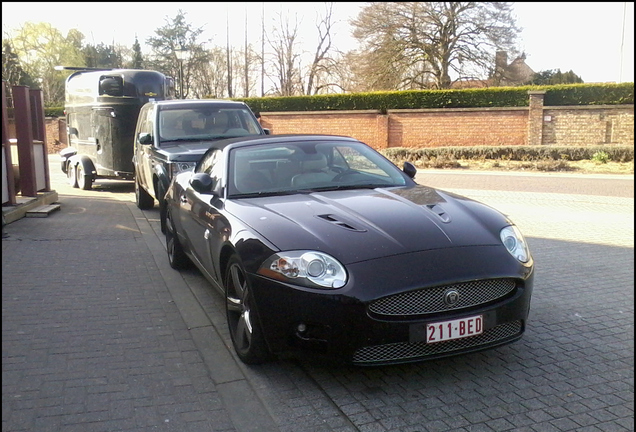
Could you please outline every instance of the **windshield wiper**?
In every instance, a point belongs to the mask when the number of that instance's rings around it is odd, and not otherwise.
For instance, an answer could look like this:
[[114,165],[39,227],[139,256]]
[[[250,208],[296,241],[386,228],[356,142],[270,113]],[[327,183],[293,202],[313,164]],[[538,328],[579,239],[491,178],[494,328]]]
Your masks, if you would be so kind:
[[203,141],[227,138],[227,136],[223,135],[199,135],[201,136],[189,137],[178,137],[167,139],[163,139],[160,143],[179,142]]
[[180,138],[176,138],[164,139],[160,141],[161,144],[175,142],[184,142],[197,141],[201,141],[201,137],[178,137]]
[[342,190],[367,189],[373,189],[381,187],[380,188],[393,186],[388,184],[349,184],[347,185],[336,185],[311,188],[310,191],[315,192],[331,191]]
[[242,193],[232,194],[229,198],[248,198],[263,197],[272,196],[287,195],[292,194],[297,192],[295,191],[260,191],[258,192]]

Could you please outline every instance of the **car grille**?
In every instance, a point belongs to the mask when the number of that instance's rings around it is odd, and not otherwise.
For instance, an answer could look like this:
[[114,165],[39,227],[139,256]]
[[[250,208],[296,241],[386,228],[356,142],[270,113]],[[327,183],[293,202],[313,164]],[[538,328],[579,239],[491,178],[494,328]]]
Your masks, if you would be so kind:
[[408,342],[379,345],[364,347],[355,352],[353,358],[353,363],[359,365],[368,365],[376,363],[391,363],[391,362],[415,360],[442,354],[449,354],[453,352],[478,347],[496,342],[505,342],[521,335],[522,329],[522,325],[521,321],[515,321],[506,323],[485,331],[481,334],[476,336],[448,341],[429,344],[424,342],[408,343]]
[[[390,316],[417,315],[434,313],[465,308],[494,301],[505,296],[514,290],[516,285],[514,279],[488,279],[423,289],[390,296],[373,301],[368,306],[369,311],[377,315]],[[449,290],[454,290],[459,294],[457,302],[451,305],[445,303],[445,295]]]

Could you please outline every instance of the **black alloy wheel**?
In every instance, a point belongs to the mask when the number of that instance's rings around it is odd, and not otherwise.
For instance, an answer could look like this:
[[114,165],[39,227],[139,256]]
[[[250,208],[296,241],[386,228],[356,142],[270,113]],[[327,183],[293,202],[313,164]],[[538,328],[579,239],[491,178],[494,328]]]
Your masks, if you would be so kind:
[[253,365],[265,363],[273,358],[267,346],[254,305],[254,299],[243,267],[237,255],[230,257],[225,276],[226,308],[227,321],[234,349],[242,362]]
[[166,230],[165,234],[166,242],[166,247],[170,266],[174,269],[179,270],[189,268],[191,262],[185,253],[181,244],[177,236],[175,227],[171,217],[170,212],[166,212]]

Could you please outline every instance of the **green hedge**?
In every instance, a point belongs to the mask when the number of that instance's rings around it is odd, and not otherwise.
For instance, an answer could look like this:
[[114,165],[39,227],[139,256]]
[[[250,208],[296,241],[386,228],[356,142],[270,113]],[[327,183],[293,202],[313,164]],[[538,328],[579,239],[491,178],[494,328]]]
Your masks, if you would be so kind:
[[603,151],[607,156],[607,160],[615,162],[629,162],[634,160],[634,146],[605,146],[599,145],[582,147],[568,146],[472,146],[468,147],[460,146],[426,148],[390,148],[381,150],[383,154],[392,160],[417,162],[430,160],[437,158],[460,160],[479,160],[483,159],[525,161],[562,160],[568,161],[593,160]]
[[247,98],[232,98],[247,103],[254,112],[317,111],[342,110],[378,110],[382,112],[392,109],[459,108],[490,107],[523,107],[529,104],[528,91],[537,90],[546,92],[544,104],[548,106],[579,105],[613,105],[634,103],[634,83],[623,83],[619,84],[579,84],[544,86],[502,87],[455,90],[419,90],[307,96]]

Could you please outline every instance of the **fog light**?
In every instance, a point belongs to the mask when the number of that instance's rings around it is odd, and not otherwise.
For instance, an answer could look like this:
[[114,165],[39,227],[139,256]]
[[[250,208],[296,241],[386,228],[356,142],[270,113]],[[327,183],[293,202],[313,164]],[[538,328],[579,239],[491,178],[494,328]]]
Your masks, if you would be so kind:
[[299,323],[297,327],[297,331],[300,333],[302,333],[306,332],[307,328],[307,326],[303,323]]

